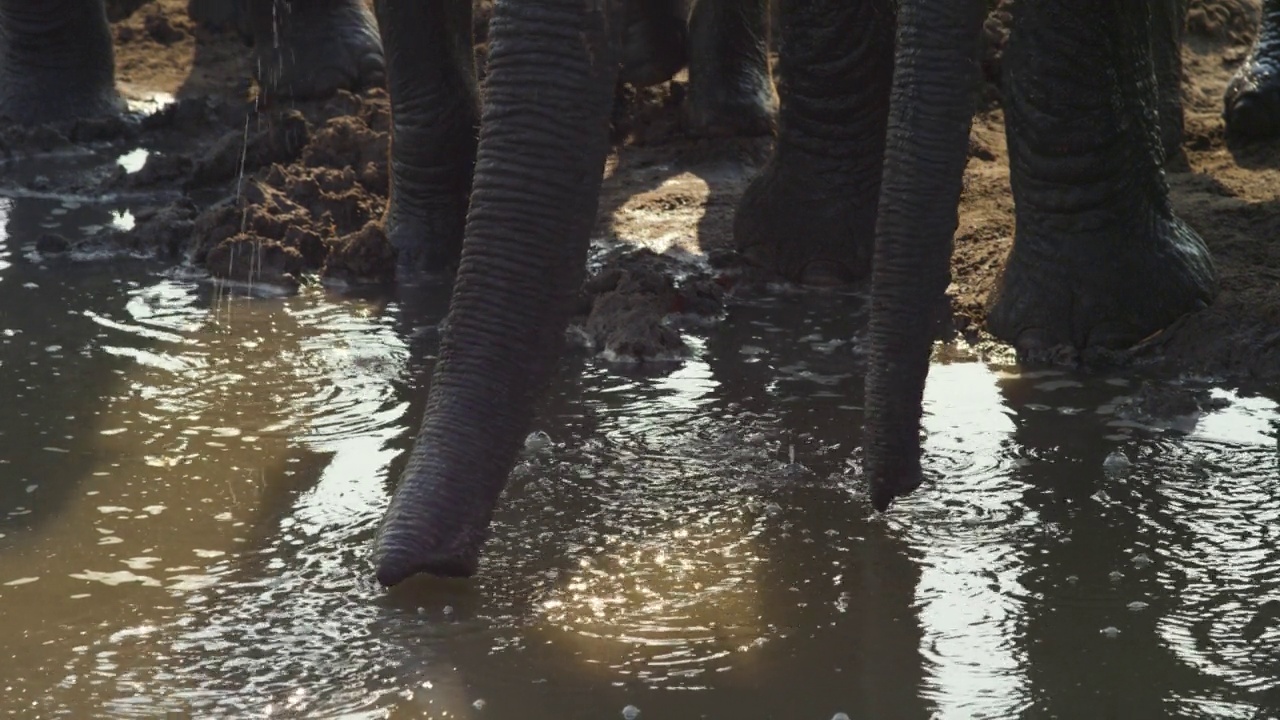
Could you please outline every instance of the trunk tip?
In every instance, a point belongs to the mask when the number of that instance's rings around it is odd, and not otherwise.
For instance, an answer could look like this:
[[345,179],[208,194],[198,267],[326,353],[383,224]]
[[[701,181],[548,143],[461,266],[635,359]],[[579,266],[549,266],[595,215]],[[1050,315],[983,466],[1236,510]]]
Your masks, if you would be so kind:
[[922,474],[918,468],[911,472],[905,472],[888,475],[873,473],[870,480],[870,497],[872,505],[877,512],[885,512],[897,498],[910,494],[922,484]]
[[395,553],[388,553],[377,559],[375,576],[379,584],[388,589],[420,573],[437,577],[454,578],[469,578],[476,574],[478,567],[478,558],[457,556],[430,556],[414,558]]

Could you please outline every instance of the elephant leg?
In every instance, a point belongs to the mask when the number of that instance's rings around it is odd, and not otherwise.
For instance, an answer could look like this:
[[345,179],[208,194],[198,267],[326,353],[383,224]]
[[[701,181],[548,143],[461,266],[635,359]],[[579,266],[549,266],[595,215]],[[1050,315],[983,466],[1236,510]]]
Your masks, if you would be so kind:
[[1186,20],[1186,0],[1156,0],[1152,5],[1152,24],[1151,47],[1159,96],[1158,108],[1160,125],[1160,136],[1166,160],[1180,155],[1185,126],[1182,99],[1182,63],[1181,52]]
[[686,0],[627,0],[619,81],[638,87],[646,87],[666,82],[687,64],[688,28],[687,24]]
[[450,576],[473,575],[493,512],[532,419],[534,404],[557,364],[570,314],[583,277],[589,237],[594,223],[609,140],[609,122],[617,76],[616,48],[622,31],[610,2],[574,0],[498,0],[490,27],[489,56],[474,181],[461,258],[421,429],[375,541],[374,555],[379,583],[393,585],[418,572]]
[[1079,351],[1127,347],[1213,300],[1216,283],[1214,266],[1202,239],[1172,212],[1164,170],[1151,51],[1151,17],[1148,3],[1114,3],[1109,0],[1045,0],[1017,5],[1005,59],[1005,112],[1017,230],[1013,246],[989,313],[988,329],[1032,358],[1067,347]]
[[1228,132],[1238,137],[1256,139],[1271,137],[1280,134],[1280,0],[1263,0],[1261,18],[1257,39],[1247,59],[1234,75],[1225,92],[1224,101],[1224,116]]
[[839,284],[868,274],[880,187],[893,65],[894,0],[782,0],[782,54],[779,61],[781,96],[778,139],[769,162],[747,188],[738,205],[733,231],[739,249],[750,262],[775,270],[788,279],[811,284]]
[[364,0],[247,0],[251,35],[254,47],[255,73],[264,94],[269,98],[287,98],[300,99],[325,97],[340,89],[355,90],[385,82],[385,61],[374,16]]
[[694,6],[690,21],[690,47],[688,117],[690,129],[696,134],[753,136],[771,134],[775,127],[778,101],[771,73],[769,53],[769,0],[698,0]]
[[898,7],[897,47],[879,217],[876,233],[868,331],[869,341],[865,396],[864,467],[874,508],[885,510],[894,498],[910,492],[921,484],[920,431],[923,395],[931,350],[950,277],[950,258],[977,88],[980,76],[978,50],[987,3],[983,0],[900,0]]
[[121,113],[125,108],[125,103],[115,88],[112,37],[102,0],[0,0],[0,116],[21,124],[32,124]]
[[397,250],[401,272],[441,272],[456,264],[462,241],[475,160],[479,107],[472,29],[472,4],[444,0],[378,0],[375,4],[383,44],[389,61],[387,71],[393,123],[390,166],[390,197],[385,219],[386,235]]

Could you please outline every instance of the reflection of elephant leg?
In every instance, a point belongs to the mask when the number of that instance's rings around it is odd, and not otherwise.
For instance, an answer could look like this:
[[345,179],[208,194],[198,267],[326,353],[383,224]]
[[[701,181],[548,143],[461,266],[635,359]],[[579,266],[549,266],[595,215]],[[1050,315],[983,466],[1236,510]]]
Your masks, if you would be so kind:
[[1098,2],[1086,9],[1062,0],[1019,4],[1005,57],[1006,121],[1017,222],[1016,239],[988,319],[991,331],[1033,357],[1065,347],[1079,351],[1128,346],[1210,301],[1215,293],[1215,269],[1202,239],[1172,212],[1164,171],[1157,114],[1158,99],[1151,50],[1151,13],[1148,5]]
[[767,0],[699,0],[694,7],[690,23],[689,112],[690,127],[696,133],[710,135],[767,135],[774,129],[777,100],[770,70],[769,53],[769,9]]
[[1263,0],[1262,17],[1257,40],[1247,60],[1236,72],[1226,91],[1224,101],[1224,115],[1228,131],[1234,135],[1250,138],[1263,138],[1280,134],[1280,0]]
[[817,284],[842,283],[868,273],[879,195],[893,59],[894,3],[888,0],[784,0],[781,7],[783,40],[779,68],[782,93],[778,142],[769,163],[743,194],[735,221],[735,236],[740,249],[752,262],[776,270],[788,279]]
[[[1170,518],[1157,517],[1169,507],[1156,496],[1158,483],[1119,481],[1124,487],[1099,486],[1086,469],[1103,467],[1105,456],[1114,445],[1101,437],[1114,430],[1101,425],[1092,413],[1070,415],[1031,409],[1029,380],[1002,380],[1002,398],[1016,426],[1012,444],[1033,460],[1012,470],[1009,487],[1025,487],[1020,501],[1014,502],[1040,521],[1038,526],[1055,531],[1024,534],[1017,552],[1025,566],[1018,578],[1026,597],[1053,599],[1026,603],[1018,637],[1034,704],[1026,714],[1036,717],[1096,717],[1104,706],[1118,718],[1167,717],[1169,700],[1178,690],[1201,682],[1196,669],[1183,664],[1164,645],[1156,625],[1169,618],[1155,599],[1169,595],[1150,583],[1151,574],[1138,572],[1132,562],[1133,554],[1178,524]],[[1131,667],[1138,657],[1144,665],[1143,682],[1134,683],[1130,674],[1116,672],[1117,665]],[[1146,613],[1135,613],[1125,607],[1129,601],[1152,599],[1158,604]],[[1113,641],[1099,632],[1118,625],[1123,639]],[[1104,501],[1094,494],[1104,488],[1116,499]],[[1158,515],[1143,522],[1133,509]],[[1102,393],[1095,401],[1106,402],[1112,393]],[[1121,662],[1116,642],[1124,643]]]
[[249,0],[250,26],[254,44],[255,72],[264,93],[270,97],[303,98],[324,97],[339,89],[355,90],[384,82],[384,58],[374,17],[364,0]]
[[441,271],[456,263],[460,251],[475,158],[479,105],[472,37],[472,4],[435,0],[378,0],[376,5],[383,42],[389,59],[388,76],[394,127],[391,155],[390,200],[385,221],[386,235],[398,251],[401,270]]
[[0,117],[27,124],[114,114],[124,111],[125,105],[114,86],[114,56],[111,34],[102,0],[0,0]]

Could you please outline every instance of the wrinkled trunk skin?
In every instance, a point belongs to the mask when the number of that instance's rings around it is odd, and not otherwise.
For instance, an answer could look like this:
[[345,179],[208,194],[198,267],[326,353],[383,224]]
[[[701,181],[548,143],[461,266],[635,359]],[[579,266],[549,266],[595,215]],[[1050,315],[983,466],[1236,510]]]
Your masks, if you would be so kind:
[[1224,99],[1224,116],[1228,133],[1241,138],[1260,139],[1280,135],[1280,0],[1263,0],[1261,20],[1257,38],[1249,56],[1234,75],[1225,92]]
[[712,136],[747,136],[771,134],[775,128],[778,100],[770,70],[769,47],[769,0],[698,0],[693,9],[689,25],[690,43],[689,80],[689,127],[696,133]]
[[33,124],[115,114],[124,111],[125,105],[114,85],[114,56],[111,33],[102,0],[0,0],[0,116],[22,124]]
[[920,428],[923,395],[931,347],[950,274],[949,263],[979,73],[978,49],[985,8],[984,0],[902,0],[898,7],[897,49],[873,264],[864,442],[866,470],[873,506],[884,511],[894,498],[909,493],[921,483]]
[[582,281],[590,231],[593,227],[608,144],[608,123],[617,73],[615,18],[620,17],[608,2],[499,0],[490,26],[490,51],[474,184],[461,259],[422,428],[374,544],[377,581],[389,587],[419,572],[445,576],[469,576],[475,573],[492,514],[531,421],[533,406],[557,362],[574,297]]
[[472,4],[446,0],[377,0],[375,5],[386,59],[393,125],[390,168],[390,199],[384,222],[387,237],[398,252],[400,274],[444,271],[457,264],[462,242],[475,159],[479,116],[479,102],[472,31]]

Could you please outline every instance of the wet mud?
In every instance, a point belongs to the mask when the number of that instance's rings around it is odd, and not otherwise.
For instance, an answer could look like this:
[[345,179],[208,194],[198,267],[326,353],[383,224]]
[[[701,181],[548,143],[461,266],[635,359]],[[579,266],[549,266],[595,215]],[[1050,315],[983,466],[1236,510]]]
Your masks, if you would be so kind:
[[[118,169],[62,180],[36,178],[28,189],[82,194],[126,192],[153,199],[134,210],[135,226],[86,238],[42,238],[39,251],[55,254],[86,248],[113,249],[191,263],[220,278],[291,286],[316,281],[348,284],[387,283],[394,276],[395,254],[380,229],[387,190],[388,105],[385,91],[342,92],[327,101],[260,107],[250,78],[249,52],[237,31],[200,28],[186,16],[186,0],[113,3],[119,85],[139,112],[124,118],[0,132],[0,159],[102,146],[147,147],[148,159],[136,173]],[[771,279],[739,264],[732,252],[732,218],[738,197],[768,155],[769,141],[691,138],[683,123],[684,76],[660,87],[620,90],[614,114],[615,152],[608,163],[593,257],[573,335],[582,346],[626,363],[678,358],[684,351],[679,328],[716,321],[730,297],[777,290]],[[1175,374],[1189,373],[1242,382],[1280,380],[1280,199],[1280,142],[1238,146],[1225,139],[1221,114],[1221,92],[1252,43],[1257,0],[1197,0],[1191,3],[1184,56],[1185,158],[1169,168],[1175,208],[1209,242],[1221,275],[1221,293],[1210,309],[1188,316],[1116,360]],[[950,332],[979,345],[992,343],[982,330],[986,304],[1011,245],[1014,227],[999,89],[1000,64],[1012,0],[998,1],[985,27],[983,107],[974,122],[952,267]],[[478,58],[484,61],[486,1],[477,15]]]

